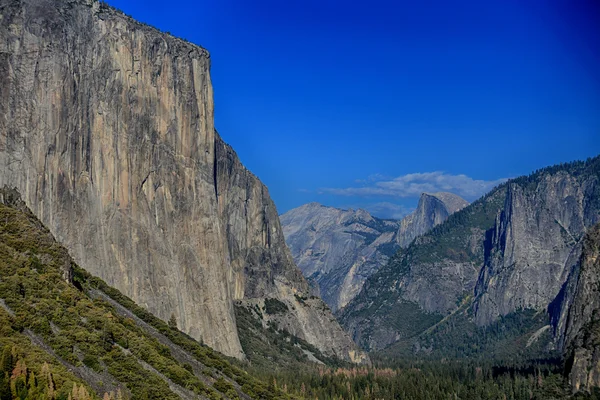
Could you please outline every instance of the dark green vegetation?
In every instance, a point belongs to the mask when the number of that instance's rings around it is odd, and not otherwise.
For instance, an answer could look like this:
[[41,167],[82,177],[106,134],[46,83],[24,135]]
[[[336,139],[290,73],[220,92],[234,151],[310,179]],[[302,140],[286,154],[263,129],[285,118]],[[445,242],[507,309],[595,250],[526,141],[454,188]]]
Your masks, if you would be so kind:
[[287,305],[284,303],[276,299],[272,298],[268,298],[266,299],[265,300],[265,312],[270,315],[284,313],[288,311],[289,311]]
[[[347,326],[349,319],[359,319],[365,316],[369,316],[370,321],[377,320],[377,324],[367,323],[358,343],[365,348],[371,349],[371,331],[375,328],[380,329],[386,327],[391,331],[397,332],[400,340],[413,338],[438,322],[443,318],[443,314],[424,311],[417,303],[403,299],[403,290],[399,285],[403,280],[422,279],[428,281],[428,290],[434,292],[438,290],[443,291],[440,286],[447,283],[438,281],[430,271],[434,263],[441,262],[482,264],[484,259],[483,247],[472,247],[470,237],[475,233],[483,239],[485,231],[489,230],[493,225],[497,214],[504,204],[506,187],[502,185],[462,210],[453,214],[443,223],[435,227],[429,232],[413,241],[406,249],[400,249],[387,264],[365,282],[363,289],[350,305],[340,312],[338,316],[343,325]],[[468,297],[468,293],[462,293],[463,299],[457,299],[457,306]],[[428,266],[421,269],[413,269],[414,264]],[[391,286],[390,282],[398,282],[398,286]]]
[[235,308],[238,330],[242,347],[251,364],[249,368],[260,374],[269,371],[296,370],[306,368],[306,364],[309,360],[308,354],[312,354],[314,358],[327,365],[344,365],[341,361],[332,359],[325,356],[316,348],[305,341],[290,334],[286,331],[277,329],[273,324],[267,324],[267,329],[263,327],[263,315],[258,306],[253,307],[238,304]]
[[66,399],[70,393],[72,399],[97,398],[107,393],[133,399],[165,399],[194,398],[198,395],[212,399],[250,397],[271,399],[289,397],[280,391],[269,387],[209,348],[200,344],[152,315],[116,290],[109,287],[100,279],[92,277],[73,263],[66,250],[55,242],[52,236],[18,199],[17,193],[2,193],[7,203],[14,203],[15,208],[0,204],[0,297],[7,307],[0,309],[0,344],[5,349],[2,361],[3,375],[0,398]]
[[[599,392],[570,396],[570,389],[564,378],[562,360],[555,358],[535,360],[538,354],[549,354],[544,347],[550,330],[539,330],[548,323],[546,314],[525,310],[505,316],[487,328],[476,328],[471,319],[471,296],[466,293],[452,314],[423,313],[415,302],[402,301],[391,324],[406,336],[387,350],[372,355],[377,368],[355,368],[326,357],[311,345],[263,321],[268,316],[276,316],[285,311],[286,305],[275,299],[266,299],[264,309],[240,304],[236,306],[236,318],[241,341],[249,362],[229,360],[177,330],[175,318],[166,324],[119,292],[75,265],[66,251],[12,193],[2,192],[2,198],[12,206],[0,205],[0,346],[0,399],[97,399],[104,395],[109,399],[169,399],[202,397],[211,399],[276,398],[345,399],[600,399]],[[416,244],[397,254],[387,267],[402,270],[406,265],[405,257],[465,257],[468,249],[451,249],[459,241],[451,237],[437,243],[431,239],[426,243],[436,254],[423,254]],[[496,200],[491,193],[485,204],[476,205],[465,218],[474,223],[487,224]],[[459,222],[439,230],[459,237],[465,233]],[[387,291],[383,304],[395,301],[394,291]],[[540,332],[538,341],[528,341],[535,330]],[[376,310],[367,308],[365,314]]]
[[[546,314],[537,312],[533,310],[526,310],[510,314],[500,318],[490,326],[484,327],[478,327],[472,322],[471,315],[472,310],[467,307],[463,307],[460,312],[455,313],[451,318],[447,318],[434,325],[416,337],[400,341],[394,344],[388,349],[379,352],[376,357],[390,365],[395,365],[408,359],[415,358],[432,361],[444,359],[452,359],[457,360],[467,358],[473,361],[487,362],[489,360],[499,363],[508,363],[515,362],[526,363],[530,360],[535,359],[542,354],[546,357],[559,357],[559,355],[545,348],[551,339],[551,331]],[[539,331],[539,337],[535,340],[530,340],[532,332]]]
[[400,368],[352,369],[297,371],[279,375],[272,379],[273,385],[284,390],[303,394],[306,398],[325,399],[387,399],[432,400],[452,399],[469,400],[537,400],[568,399],[600,399],[600,391],[590,394],[581,394],[570,396],[568,386],[553,364],[541,363],[524,366],[486,366],[478,364],[440,362],[408,364]]

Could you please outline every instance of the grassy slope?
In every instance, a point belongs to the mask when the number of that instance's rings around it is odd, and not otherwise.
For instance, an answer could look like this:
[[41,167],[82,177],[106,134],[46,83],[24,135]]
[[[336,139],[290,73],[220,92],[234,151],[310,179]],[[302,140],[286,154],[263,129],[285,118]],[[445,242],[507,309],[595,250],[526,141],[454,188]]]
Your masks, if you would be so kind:
[[[96,387],[85,386],[92,397],[102,396],[105,390],[121,387],[125,397],[136,399],[178,399],[174,391],[192,396],[196,394],[206,398],[289,398],[285,393],[269,387],[209,348],[200,344],[156,318],[99,279],[92,277],[73,263],[65,249],[57,244],[46,228],[22,204],[19,209],[0,205],[0,296],[15,316],[0,308],[0,344],[9,345],[15,355],[13,363],[22,358],[36,376],[41,376],[43,361],[48,362],[53,378],[56,398],[71,391],[74,383],[82,384],[91,377],[106,376],[107,382],[86,382]],[[203,366],[194,370],[191,365],[178,361],[173,355],[171,349],[133,319],[125,316],[105,299],[90,296],[91,291],[100,291],[130,311],[191,357]],[[63,279],[63,271],[69,268],[73,270],[73,285]],[[27,335],[34,338],[42,347],[34,345]],[[66,366],[75,373],[67,371]]]

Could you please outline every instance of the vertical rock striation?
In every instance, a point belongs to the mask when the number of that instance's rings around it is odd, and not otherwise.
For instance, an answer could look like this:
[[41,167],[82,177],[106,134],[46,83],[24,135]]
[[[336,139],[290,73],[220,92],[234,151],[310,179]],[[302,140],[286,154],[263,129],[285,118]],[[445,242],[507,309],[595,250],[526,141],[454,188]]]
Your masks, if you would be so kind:
[[597,225],[589,231],[584,240],[582,253],[576,269],[569,279],[567,295],[570,299],[561,316],[561,326],[560,347],[565,354],[567,361],[567,373],[574,393],[581,390],[589,391],[594,387],[600,387],[600,225]]
[[563,171],[545,175],[534,185],[509,183],[503,210],[497,217],[492,233],[490,250],[476,287],[475,320],[479,325],[487,325],[499,317],[521,309],[545,309],[559,293],[573,267],[578,261],[581,249],[578,245],[587,229],[600,220],[595,198],[589,194],[594,193],[600,184],[596,176],[581,177]]
[[[307,286],[294,265],[285,246],[275,208],[265,187],[241,165],[234,152],[215,134],[209,53],[204,49],[144,25],[95,0],[0,0],[0,184],[18,188],[28,206],[69,250],[79,264],[166,321],[174,313],[180,329],[229,356],[244,357],[236,329],[233,301],[278,293],[284,287],[290,292],[307,292]],[[334,322],[330,322],[336,344],[322,350],[346,358],[350,342]]]
[[[562,315],[572,302],[573,284],[569,276],[576,276],[582,240],[588,229],[600,221],[600,156],[586,160],[544,168],[530,175],[514,179],[496,188],[482,198],[452,215],[444,222],[418,238],[392,258],[389,263],[367,280],[360,294],[341,311],[340,320],[356,341],[371,349],[381,349],[397,341],[418,337],[443,318],[452,327],[454,318],[466,317],[473,331],[496,321],[501,317],[529,309],[542,313],[549,311],[558,336],[565,328],[566,320]],[[429,319],[431,323],[418,327],[415,321],[420,323]]]

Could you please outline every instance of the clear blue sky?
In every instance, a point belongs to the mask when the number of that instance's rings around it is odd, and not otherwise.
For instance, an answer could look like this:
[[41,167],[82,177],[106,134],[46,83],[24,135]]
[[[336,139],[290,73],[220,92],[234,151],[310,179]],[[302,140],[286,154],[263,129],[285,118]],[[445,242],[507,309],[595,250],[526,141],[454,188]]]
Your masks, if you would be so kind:
[[211,52],[216,128],[238,153],[243,163],[267,185],[280,213],[310,201],[338,207],[361,206],[381,216],[398,216],[415,206],[420,191],[449,190],[472,200],[503,178],[514,177],[548,165],[600,154],[600,3],[594,0],[534,1],[508,0],[486,1],[407,1],[221,0],[207,1],[107,0],[135,18],[203,46]]

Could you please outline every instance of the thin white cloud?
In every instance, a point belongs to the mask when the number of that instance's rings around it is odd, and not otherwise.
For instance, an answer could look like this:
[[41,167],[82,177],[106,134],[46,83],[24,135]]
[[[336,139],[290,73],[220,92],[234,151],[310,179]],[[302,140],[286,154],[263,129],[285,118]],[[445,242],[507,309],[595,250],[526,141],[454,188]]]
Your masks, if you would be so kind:
[[370,204],[364,207],[369,213],[380,218],[400,220],[401,219],[413,211],[414,211],[414,208],[406,207],[405,206],[388,202],[377,202],[379,203]]
[[500,179],[488,181],[484,180],[477,180],[463,174],[457,175],[448,174],[437,170],[436,172],[414,173],[394,178],[383,178],[371,181],[367,180],[362,186],[343,188],[321,188],[318,193],[323,193],[343,196],[370,197],[386,196],[390,197],[401,198],[418,197],[424,192],[432,193],[441,191],[454,193],[469,200],[475,199],[481,196],[499,184],[504,182],[508,179]]

